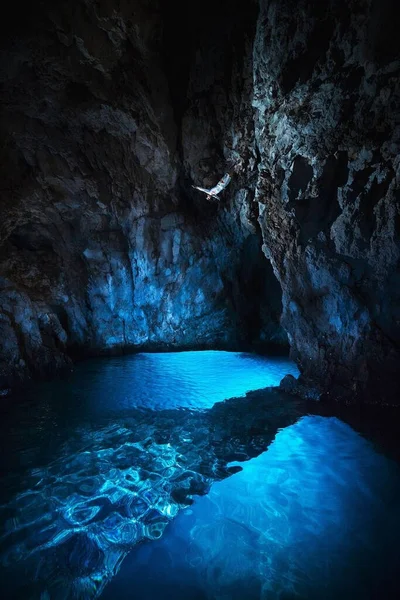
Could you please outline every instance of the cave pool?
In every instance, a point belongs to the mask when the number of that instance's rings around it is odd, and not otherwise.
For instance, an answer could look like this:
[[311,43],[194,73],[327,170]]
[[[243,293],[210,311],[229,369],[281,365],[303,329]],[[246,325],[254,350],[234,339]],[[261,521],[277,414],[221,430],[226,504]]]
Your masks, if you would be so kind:
[[317,405],[310,405],[285,395],[276,388],[287,373],[299,375],[290,359],[235,352],[207,351],[202,352],[144,353],[122,357],[95,359],[79,363],[70,378],[39,384],[19,397],[1,402],[0,570],[1,598],[51,600],[104,598],[145,600],[362,599],[398,597],[400,589],[397,569],[400,564],[400,469],[397,461],[368,436],[334,414],[321,415]]

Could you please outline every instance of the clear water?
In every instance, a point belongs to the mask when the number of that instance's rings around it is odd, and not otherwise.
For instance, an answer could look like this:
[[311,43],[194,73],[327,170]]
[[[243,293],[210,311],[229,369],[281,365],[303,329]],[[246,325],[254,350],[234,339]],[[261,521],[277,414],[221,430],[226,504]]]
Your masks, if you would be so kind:
[[[80,390],[85,386],[87,407],[98,416],[100,411],[108,414],[132,408],[143,408],[157,410],[177,408],[204,409],[210,408],[216,403],[231,397],[241,396],[252,390],[278,385],[283,377],[289,373],[298,376],[298,370],[295,364],[284,358],[267,357],[244,353],[216,351],[191,352],[147,353],[101,361],[101,370],[98,361],[93,361],[90,366],[83,365],[80,375]],[[103,393],[106,385],[108,394]],[[70,388],[75,388],[75,380]]]
[[134,584],[137,597],[142,600],[176,598],[217,599],[328,599],[383,598],[396,597],[399,590],[397,577],[400,555],[398,536],[400,531],[399,488],[399,470],[395,464],[373,450],[372,446],[347,425],[335,418],[308,416],[279,431],[267,452],[242,464],[243,470],[213,485],[208,495],[197,499],[193,506],[183,511],[167,529],[164,537],[155,543],[138,547],[127,559],[119,575],[106,591],[103,598],[129,598]]
[[244,394],[249,390],[276,385],[287,372],[298,374],[295,366],[286,359],[270,359],[247,354],[219,352],[147,354],[81,363],[70,380],[37,386],[31,395],[12,407],[2,406],[2,459],[0,563],[3,598],[55,599],[80,598],[190,599],[321,598],[388,597],[397,587],[395,572],[400,557],[397,549],[400,530],[400,469],[349,426],[336,418],[310,415],[306,406],[273,390]]

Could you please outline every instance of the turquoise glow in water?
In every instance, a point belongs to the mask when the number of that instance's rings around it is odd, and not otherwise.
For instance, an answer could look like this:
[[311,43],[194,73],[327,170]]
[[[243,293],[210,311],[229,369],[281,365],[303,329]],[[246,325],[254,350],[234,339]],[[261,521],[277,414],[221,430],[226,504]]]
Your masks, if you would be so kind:
[[219,352],[147,354],[81,363],[70,380],[37,386],[31,396],[9,410],[2,406],[3,477],[0,489],[0,514],[3,527],[0,539],[0,567],[7,598],[58,599],[131,598],[133,588],[136,599],[189,598],[334,598],[336,593],[363,594],[363,572],[369,590],[380,588],[382,578],[391,575],[392,560],[399,557],[389,549],[400,533],[398,502],[400,481],[397,465],[376,452],[370,444],[338,419],[308,416],[305,405],[274,390],[244,394],[248,390],[277,384],[287,372],[297,373],[296,367],[285,359],[270,359],[247,354]]
[[[171,519],[198,494],[206,493],[213,482],[232,473],[226,466],[227,460],[247,458],[260,452],[269,441],[270,434],[260,430],[252,435],[253,419],[247,414],[252,402],[243,396],[249,390],[278,384],[286,372],[297,373],[296,367],[286,359],[271,359],[249,354],[221,352],[189,352],[161,354],[144,354],[80,363],[70,380],[39,385],[28,399],[3,416],[4,469],[9,473],[2,481],[0,510],[3,530],[0,540],[0,562],[13,597],[52,598],[76,597],[89,599],[98,596],[117,571],[124,556],[140,541],[158,539]],[[234,402],[227,406],[222,401],[231,396],[242,396],[236,408]]]
[[213,485],[208,495],[197,499],[193,506],[185,510],[171,523],[160,541],[137,548],[128,558],[119,575],[105,592],[105,599],[117,598],[128,599],[133,585],[140,600],[175,598],[248,600],[265,599],[314,599],[395,598],[399,590],[397,571],[400,560],[399,538],[400,528],[400,512],[398,502],[400,487],[399,470],[396,464],[375,452],[369,443],[338,419],[308,416],[278,432],[267,452],[240,465],[243,470]]
[[[151,353],[142,353],[137,355],[91,362],[91,366],[82,365],[81,387],[86,388],[91,407],[96,414],[101,410],[108,413],[139,407],[156,410],[177,408],[204,409],[210,408],[216,403],[231,397],[243,396],[249,391],[272,386],[278,386],[283,377],[289,373],[298,376],[299,372],[295,364],[286,358],[268,357],[236,352],[210,351],[193,352]],[[102,367],[99,373],[99,363]],[[103,392],[107,388],[107,395]]]

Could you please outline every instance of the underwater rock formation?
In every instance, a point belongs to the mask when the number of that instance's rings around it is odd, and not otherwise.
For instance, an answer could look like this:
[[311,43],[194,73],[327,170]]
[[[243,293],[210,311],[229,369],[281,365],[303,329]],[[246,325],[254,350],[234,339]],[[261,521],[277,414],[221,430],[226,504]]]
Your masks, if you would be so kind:
[[[1,539],[0,570],[7,598],[24,597],[61,599],[65,597],[91,599],[99,597],[105,586],[117,573],[126,554],[142,541],[160,539],[168,523],[197,496],[206,494],[214,482],[224,479],[241,470],[240,466],[229,466],[230,461],[246,461],[264,452],[278,431],[297,421],[303,414],[303,404],[289,399],[279,390],[251,392],[244,397],[216,403],[211,409],[195,411],[178,409],[156,410],[150,406],[131,409],[126,417],[114,413],[114,420],[94,431],[92,423],[79,427],[67,441],[54,460],[42,467],[26,469],[21,477],[21,487],[16,494],[10,493],[9,481],[6,477],[0,509],[5,526]],[[7,494],[7,504],[3,503],[5,489]],[[20,576],[22,566],[25,577]],[[40,419],[36,413],[34,422]]]

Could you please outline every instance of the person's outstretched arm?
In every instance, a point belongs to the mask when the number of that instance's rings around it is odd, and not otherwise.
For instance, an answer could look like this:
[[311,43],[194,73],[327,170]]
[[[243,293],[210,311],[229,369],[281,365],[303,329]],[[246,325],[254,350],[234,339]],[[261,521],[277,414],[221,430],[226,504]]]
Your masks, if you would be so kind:
[[213,195],[217,195],[219,193],[224,189],[225,189],[231,180],[231,177],[229,173],[226,173],[220,181],[213,188],[209,190],[209,193]]

